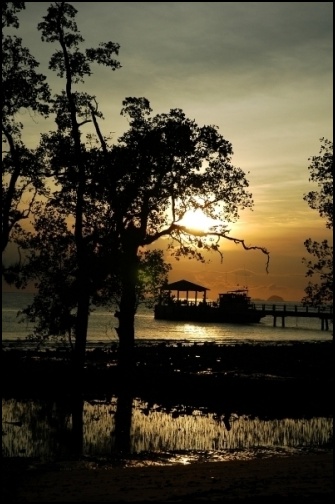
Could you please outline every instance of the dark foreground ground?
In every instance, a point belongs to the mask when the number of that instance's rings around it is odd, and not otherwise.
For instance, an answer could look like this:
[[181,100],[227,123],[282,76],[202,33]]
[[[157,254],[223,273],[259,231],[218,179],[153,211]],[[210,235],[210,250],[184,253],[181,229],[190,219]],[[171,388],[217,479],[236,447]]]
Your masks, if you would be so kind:
[[[243,344],[230,346],[208,345],[175,346],[166,344],[147,347],[143,346],[136,348],[136,367],[128,379],[121,375],[116,363],[116,349],[97,349],[89,353],[87,364],[82,381],[83,398],[105,398],[124,391],[149,403],[191,411],[199,406],[221,415],[223,402],[226,410],[268,418],[333,416],[333,341],[319,343]],[[328,452],[257,459],[250,461],[210,462],[169,466],[96,468],[90,469],[77,463],[66,467],[54,464],[37,465],[26,459],[2,459],[2,484],[3,502],[222,502],[267,503],[271,502],[324,503],[333,501],[333,458],[331,445]],[[2,351],[3,397],[16,398],[71,397],[71,369],[65,352],[24,352],[15,349]]]
[[2,502],[164,502],[209,502],[257,504],[287,503],[291,502],[295,504],[333,503],[333,455],[321,453],[287,457],[277,457],[259,460],[204,463],[185,465],[128,468],[100,469],[92,470],[80,468],[62,470],[56,467],[34,468],[30,469],[15,461],[11,464],[3,458],[2,463]]

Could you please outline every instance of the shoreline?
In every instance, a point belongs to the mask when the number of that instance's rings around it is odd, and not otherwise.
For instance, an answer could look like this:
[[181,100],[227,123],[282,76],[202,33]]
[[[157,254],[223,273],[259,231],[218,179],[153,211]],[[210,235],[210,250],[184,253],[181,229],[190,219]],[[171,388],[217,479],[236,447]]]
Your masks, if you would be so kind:
[[319,342],[288,345],[260,345],[246,344],[230,346],[212,345],[194,346],[140,346],[136,348],[135,357],[136,365],[132,372],[132,379],[125,384],[123,370],[117,367],[117,350],[104,351],[97,349],[87,353],[87,364],[82,375],[80,391],[70,386],[77,381],[69,360],[62,352],[29,352],[14,350],[2,350],[2,367],[4,376],[24,376],[24,380],[4,380],[2,395],[4,399],[63,399],[79,401],[78,391],[82,399],[99,400],[113,396],[137,397],[149,404],[157,404],[169,410],[175,406],[191,409],[207,408],[209,412],[221,414],[223,398],[226,411],[266,418],[328,416],[333,414],[332,404],[328,395],[334,384],[333,365],[333,342]]
[[[230,381],[243,386],[249,380],[253,385],[284,384],[290,385],[295,382],[319,385],[323,382],[333,381],[333,340],[325,342],[291,342],[255,344],[250,342],[226,345],[217,344],[189,345],[174,344],[168,345],[162,342],[155,345],[136,345],[134,353],[135,366],[133,370],[135,390],[140,381],[142,390],[153,391],[153,387],[160,393],[166,389],[165,380],[184,382],[188,389],[191,381],[197,383],[214,381],[230,385]],[[24,375],[26,380],[20,382],[6,381],[3,387],[4,394],[11,390],[19,393],[25,390],[38,393],[44,390],[50,394],[52,390],[50,386],[55,381],[55,391],[69,392],[71,388],[65,387],[71,374],[71,354],[60,349],[48,350],[28,350],[15,348],[2,348],[2,362],[4,373]],[[101,393],[104,385],[108,383],[112,386],[118,374],[118,347],[114,346],[107,349],[97,348],[87,351],[82,392]],[[152,376],[156,377],[159,382],[152,381]],[[174,394],[181,388],[175,387]],[[44,376],[44,380],[40,381],[40,376]],[[208,390],[216,389],[210,386]],[[56,376],[59,381],[57,387]]]

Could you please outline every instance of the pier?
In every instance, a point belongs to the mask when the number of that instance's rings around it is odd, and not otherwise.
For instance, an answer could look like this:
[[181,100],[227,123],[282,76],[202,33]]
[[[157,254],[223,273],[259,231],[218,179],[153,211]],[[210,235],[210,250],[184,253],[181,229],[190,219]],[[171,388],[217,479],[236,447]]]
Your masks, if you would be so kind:
[[[219,294],[217,301],[206,300],[208,288],[185,280],[181,280],[162,287],[159,301],[154,308],[154,315],[156,319],[183,321],[225,323],[257,323],[266,316],[273,316],[273,327],[277,327],[277,318],[281,319],[281,326],[285,328],[285,321],[286,317],[301,318],[320,318],[322,331],[329,331],[329,322],[333,320],[333,305],[314,307],[292,302],[271,304],[261,303],[252,300],[246,288],[232,290]],[[186,297],[181,297],[179,293],[186,293]],[[198,300],[198,293],[202,294],[202,298]],[[190,292],[196,295],[189,297]],[[176,292],[176,295],[171,295],[171,292]]]
[[281,319],[281,326],[285,328],[285,321],[286,317],[317,318],[321,320],[321,330],[329,330],[329,321],[333,320],[333,307],[331,306],[324,308],[315,308],[310,306],[277,304],[271,304],[273,305],[255,303],[254,306],[258,311],[262,312],[262,316],[273,316],[273,327],[277,327],[277,318]]

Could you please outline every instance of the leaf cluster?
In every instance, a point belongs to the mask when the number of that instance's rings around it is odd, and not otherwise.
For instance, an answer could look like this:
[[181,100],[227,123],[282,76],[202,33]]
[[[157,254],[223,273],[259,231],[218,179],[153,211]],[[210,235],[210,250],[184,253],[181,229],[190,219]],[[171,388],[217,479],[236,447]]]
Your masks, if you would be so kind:
[[[313,261],[303,257],[302,262],[307,266],[306,277],[317,277],[317,282],[309,282],[305,289],[306,294],[302,300],[304,304],[316,306],[321,306],[325,304],[331,304],[333,301],[333,245],[326,239],[321,242],[318,242],[308,238],[304,243],[306,250],[313,257]],[[326,218],[326,226],[329,230],[333,228],[333,144],[329,139],[320,138],[321,145],[319,155],[309,158],[311,162],[309,166],[310,174],[310,182],[317,183],[319,189],[311,191],[304,195],[304,199],[312,209],[317,210],[322,218]]]

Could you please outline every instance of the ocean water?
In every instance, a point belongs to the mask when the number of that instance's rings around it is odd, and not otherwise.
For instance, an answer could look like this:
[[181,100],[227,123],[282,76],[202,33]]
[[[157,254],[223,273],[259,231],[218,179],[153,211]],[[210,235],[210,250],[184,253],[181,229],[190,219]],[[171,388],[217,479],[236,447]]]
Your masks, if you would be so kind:
[[[277,327],[273,327],[273,318],[269,316],[262,319],[260,323],[247,325],[208,323],[174,322],[174,321],[155,320],[153,311],[144,307],[140,307],[135,318],[135,333],[137,342],[156,342],[161,340],[198,343],[209,342],[223,343],[248,342],[320,341],[332,340],[333,328],[331,324],[328,331],[321,331],[321,321],[316,318],[287,317],[285,321],[285,327],[281,327],[281,319],[277,318]],[[19,323],[18,312],[32,302],[33,294],[22,291],[17,292],[4,292],[2,299],[2,339],[3,345],[16,342],[25,342],[27,337],[33,328],[33,324]],[[118,341],[115,329],[118,325],[118,321],[114,316],[115,308],[107,309],[97,308],[91,315],[89,320],[88,345],[108,345]],[[285,303],[288,308],[290,303]]]

